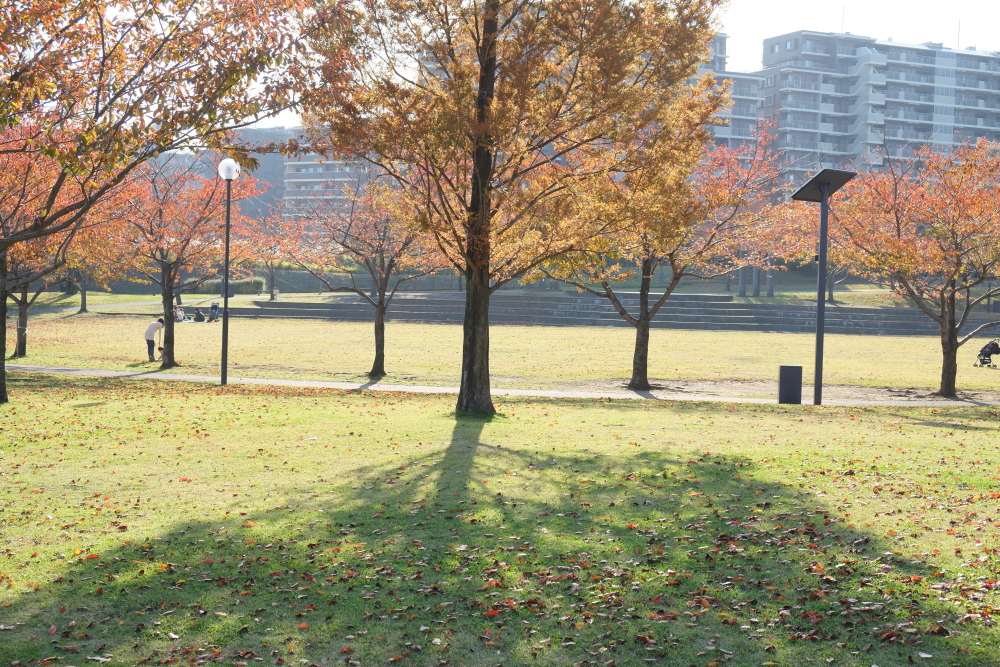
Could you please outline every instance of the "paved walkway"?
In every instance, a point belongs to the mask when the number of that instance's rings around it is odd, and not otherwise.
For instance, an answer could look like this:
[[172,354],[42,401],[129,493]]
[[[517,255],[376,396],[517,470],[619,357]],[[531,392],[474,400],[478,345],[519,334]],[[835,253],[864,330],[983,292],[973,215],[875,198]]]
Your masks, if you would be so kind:
[[[518,396],[548,398],[583,398],[638,399],[766,404],[776,403],[776,398],[734,397],[660,390],[646,391],[604,391],[517,389],[494,388],[491,393],[495,396]],[[385,384],[377,382],[360,383],[264,378],[230,377],[229,382],[233,384],[319,388],[436,394],[458,394],[458,387],[440,386]],[[212,383],[220,383],[219,376],[161,372],[153,371],[145,372],[41,366],[7,363],[7,371],[88,377],[139,379]],[[824,404],[834,406],[907,406],[914,407],[997,406],[1000,402],[957,400],[940,400],[913,399],[909,400],[827,400]]]

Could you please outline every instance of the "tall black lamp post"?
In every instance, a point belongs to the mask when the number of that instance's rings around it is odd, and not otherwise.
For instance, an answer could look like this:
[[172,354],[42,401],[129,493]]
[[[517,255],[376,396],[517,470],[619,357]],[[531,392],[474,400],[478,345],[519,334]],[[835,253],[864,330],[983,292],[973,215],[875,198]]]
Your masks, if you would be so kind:
[[821,203],[819,239],[817,299],[814,398],[814,405],[822,405],[823,360],[825,316],[825,297],[827,273],[828,224],[829,208],[829,197],[856,176],[856,172],[836,169],[825,169],[817,174],[792,195],[793,200]]
[[228,375],[228,315],[229,283],[231,212],[231,189],[232,181],[240,176],[241,168],[234,159],[226,158],[219,163],[218,169],[219,177],[226,181],[225,247],[223,285],[222,341],[221,378],[221,385],[227,385]]

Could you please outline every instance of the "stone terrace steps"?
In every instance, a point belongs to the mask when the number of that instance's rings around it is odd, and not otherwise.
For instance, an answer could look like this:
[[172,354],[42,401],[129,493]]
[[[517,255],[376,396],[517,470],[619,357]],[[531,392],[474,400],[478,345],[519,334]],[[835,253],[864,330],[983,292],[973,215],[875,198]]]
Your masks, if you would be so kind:
[[[736,302],[729,295],[673,295],[654,318],[653,327],[678,329],[810,333],[815,330],[815,306],[775,304],[748,304]],[[566,326],[629,326],[606,300],[588,295],[574,296],[501,294],[493,294],[491,301],[491,322],[495,324]],[[827,333],[871,335],[936,335],[938,331],[935,323],[916,309],[827,306]],[[255,301],[256,308],[230,308],[231,315],[238,317],[249,317],[370,321],[373,315],[373,308],[358,296],[342,296],[333,302],[285,302]],[[398,294],[390,306],[387,320],[438,323],[460,323],[464,315],[464,293]],[[623,294],[623,303],[632,310],[637,306],[637,296]],[[970,318],[968,329],[987,320],[984,312]]]

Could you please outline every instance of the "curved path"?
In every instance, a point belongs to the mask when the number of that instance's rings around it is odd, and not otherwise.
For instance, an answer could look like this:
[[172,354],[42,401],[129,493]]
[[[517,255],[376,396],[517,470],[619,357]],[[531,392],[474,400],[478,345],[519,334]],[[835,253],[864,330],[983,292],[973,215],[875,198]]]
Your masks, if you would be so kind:
[[[639,391],[624,390],[610,391],[515,389],[494,388],[491,393],[495,396],[519,396],[544,398],[639,399],[766,404],[776,403],[774,398],[733,397],[665,390]],[[244,377],[229,376],[229,382],[233,384],[319,388],[437,394],[458,394],[458,387],[444,386],[385,384],[377,382],[360,383]],[[155,371],[142,372],[41,366],[7,363],[7,371],[88,377],[140,379],[210,383],[219,383],[219,376],[159,372]],[[948,400],[918,399],[903,400],[826,400],[825,406],[860,406],[971,407],[1000,405],[1000,401]],[[807,394],[805,386],[802,394]]]

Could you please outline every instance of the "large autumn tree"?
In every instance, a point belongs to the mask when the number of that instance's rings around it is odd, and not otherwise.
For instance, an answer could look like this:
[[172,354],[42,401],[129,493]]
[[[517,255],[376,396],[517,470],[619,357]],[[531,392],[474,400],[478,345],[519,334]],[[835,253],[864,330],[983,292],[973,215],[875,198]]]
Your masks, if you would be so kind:
[[[15,301],[19,309],[18,333],[15,343],[15,354],[24,353],[26,342],[27,309],[33,299],[27,294],[30,285],[51,276],[65,265],[67,245],[72,238],[74,229],[55,234],[30,238],[10,248],[0,249],[0,355],[0,403],[7,402],[5,362],[6,358],[8,299]],[[16,150],[0,151],[0,236],[11,236],[31,227],[34,222],[34,211],[46,206],[51,196],[48,185],[60,173],[59,164],[45,155],[32,155]],[[0,144],[15,147],[23,143],[24,128],[9,128],[0,132]],[[65,195],[57,195],[53,201],[56,206],[65,201]]]
[[[215,173],[215,164],[208,160],[195,160],[176,155],[169,158],[147,163],[135,171],[126,187],[115,198],[117,212],[126,222],[122,232],[132,247],[129,257],[129,269],[146,277],[159,287],[164,320],[162,369],[179,366],[175,354],[174,302],[179,294],[195,291],[207,281],[221,275],[224,253],[224,227],[226,200],[226,184]],[[232,198],[234,202],[255,196],[263,190],[252,177],[245,174],[232,182]],[[253,221],[239,212],[238,206],[233,206],[231,216],[234,237],[244,236]],[[246,245],[232,243],[231,272],[236,270],[245,258],[240,252]]]
[[[635,148],[635,169],[621,175],[607,178],[602,188],[593,193],[600,201],[591,209],[606,219],[605,232],[580,248],[540,267],[537,273],[574,285],[579,289],[610,301],[619,315],[636,329],[630,389],[649,390],[648,367],[650,324],[684,278],[711,279],[761,262],[773,224],[781,214],[778,192],[781,170],[779,157],[770,150],[771,137],[763,125],[753,139],[734,147],[723,145],[702,147],[691,134],[695,164],[672,145],[670,154],[663,154],[657,146]],[[652,285],[658,271],[665,272],[666,285],[661,294],[653,294]],[[626,292],[622,283],[638,278],[638,294]],[[632,310],[625,298],[638,297]]]
[[32,224],[0,236],[0,251],[20,241],[72,228],[111,189],[144,161],[166,151],[193,143],[217,147],[227,142],[227,131],[286,108],[294,98],[283,63],[308,24],[295,17],[295,0],[140,0],[133,2],[28,0],[0,5],[0,125],[0,129],[17,128],[18,132],[0,139],[0,152],[47,156],[60,166],[48,184],[50,198],[32,212]]
[[[328,22],[337,8],[313,14],[308,22],[297,15],[299,0],[136,0],[132,2],[27,0],[0,4],[0,155],[7,161],[25,157],[16,165],[26,177],[36,163],[47,160],[56,166],[40,184],[43,196],[18,203],[19,211],[3,211],[4,218],[21,222],[0,229],[0,255],[15,244],[51,234],[71,231],[82,223],[90,209],[148,159],[175,148],[193,145],[218,147],[228,142],[226,130],[243,126],[288,107],[295,100],[286,57],[312,25]],[[0,403],[8,401],[5,386],[0,379]]]
[[626,170],[637,138],[648,144],[687,139],[717,108],[719,101],[709,80],[689,83],[708,52],[717,0],[357,0],[348,5],[351,21],[317,33],[310,56],[319,59],[319,75],[327,85],[304,97],[307,128],[315,146],[369,160],[395,179],[415,210],[415,223],[467,279],[461,378],[457,409],[460,413],[493,413],[489,371],[489,305],[492,292],[556,255],[575,249],[599,231],[598,218],[581,209],[580,195],[611,173]]
[[[385,375],[385,315],[397,291],[404,282],[442,270],[447,263],[434,244],[408,223],[407,200],[400,198],[398,188],[388,179],[374,170],[367,170],[346,188],[342,196],[333,200],[300,201],[292,211],[296,214],[294,241],[286,246],[289,258],[314,275],[330,292],[348,292],[356,294],[374,309],[374,332],[375,354],[369,378],[379,378]],[[372,285],[370,293],[359,287],[354,277],[355,272],[367,273]],[[349,276],[350,285],[338,276]]]
[[961,346],[989,327],[998,326],[1000,322],[987,322],[966,331],[970,315],[986,300],[1000,294],[1000,288],[987,288],[987,281],[1000,279],[1000,210],[995,194],[1000,187],[1000,145],[983,141],[946,151],[919,149],[912,158],[885,158],[883,167],[858,176],[841,191],[831,219],[831,257],[904,296],[938,325],[943,360],[938,393],[945,398],[956,396],[957,354]]

